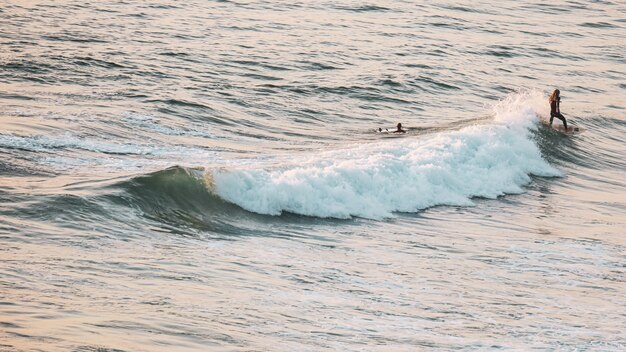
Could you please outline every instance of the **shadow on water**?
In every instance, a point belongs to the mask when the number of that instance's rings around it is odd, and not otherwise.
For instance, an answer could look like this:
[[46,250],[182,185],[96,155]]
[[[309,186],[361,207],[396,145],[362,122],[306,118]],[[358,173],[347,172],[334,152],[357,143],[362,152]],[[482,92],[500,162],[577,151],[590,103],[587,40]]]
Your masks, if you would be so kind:
[[572,151],[576,142],[572,136],[555,130],[549,127],[539,126],[538,130],[533,131],[533,137],[540,149],[543,156],[550,164],[561,165],[569,163],[575,163],[580,160]]
[[[615,130],[624,130],[626,126],[624,121],[599,116],[582,119],[569,119],[570,124],[574,123],[583,128],[582,132],[573,134],[560,132],[545,126],[539,126],[538,130],[533,131],[533,137],[540,149],[545,159],[552,164],[566,167],[572,165],[594,169],[602,169],[620,167],[626,167],[621,154],[621,141],[614,140]],[[559,125],[561,121],[554,121],[554,125]]]

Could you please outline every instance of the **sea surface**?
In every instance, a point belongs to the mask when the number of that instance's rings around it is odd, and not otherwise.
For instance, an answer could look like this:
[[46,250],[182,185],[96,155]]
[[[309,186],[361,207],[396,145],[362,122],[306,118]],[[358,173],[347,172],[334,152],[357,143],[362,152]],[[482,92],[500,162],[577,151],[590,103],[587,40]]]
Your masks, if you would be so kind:
[[[626,1],[323,1],[138,1],[0,1],[0,351],[342,351],[503,350],[614,351],[626,349]],[[561,111],[581,132],[566,135],[544,125],[550,108],[546,98],[556,87],[562,91]],[[408,133],[392,134],[398,122]]]

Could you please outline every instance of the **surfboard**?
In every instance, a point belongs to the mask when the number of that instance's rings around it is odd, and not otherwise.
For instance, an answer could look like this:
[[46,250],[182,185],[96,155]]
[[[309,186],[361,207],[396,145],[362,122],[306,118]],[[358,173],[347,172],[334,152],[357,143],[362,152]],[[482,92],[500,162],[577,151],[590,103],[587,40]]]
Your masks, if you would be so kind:
[[567,130],[565,130],[564,126],[560,125],[556,125],[558,126],[553,125],[552,128],[554,130],[558,131],[562,133],[571,134],[576,134],[584,131],[583,130],[581,127],[569,125]]
[[377,134],[379,134],[381,138],[397,138],[401,137],[406,136],[406,133],[397,133],[386,131],[378,132],[377,130]]
[[404,135],[408,132],[407,131],[406,129],[404,133],[398,132],[397,133],[395,129],[390,130],[388,129],[376,129],[375,132],[379,134],[388,135],[396,135],[396,136],[400,135]]
[[563,123],[553,123],[551,127],[548,121],[542,121],[542,124],[547,128],[566,134],[577,134],[582,132],[585,130],[581,127],[569,124],[567,132],[562,124]]

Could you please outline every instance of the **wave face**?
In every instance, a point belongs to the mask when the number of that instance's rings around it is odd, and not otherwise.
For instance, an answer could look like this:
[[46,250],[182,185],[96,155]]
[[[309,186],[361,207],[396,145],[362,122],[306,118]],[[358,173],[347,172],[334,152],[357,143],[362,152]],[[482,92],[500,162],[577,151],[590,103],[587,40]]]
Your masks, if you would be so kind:
[[[141,217],[156,221],[170,231],[186,235],[193,235],[198,231],[202,231],[226,235],[239,235],[247,233],[248,222],[258,220],[248,212],[235,205],[225,202],[210,191],[201,169],[195,169],[180,167],[174,167],[164,170],[135,177],[113,184],[105,197],[116,204],[124,206],[124,209],[136,209],[140,211]],[[114,212],[113,217],[118,216]]]
[[286,212],[319,217],[348,218],[353,216],[376,219],[391,217],[393,212],[412,212],[439,205],[471,206],[473,197],[495,198],[502,195],[523,193],[522,187],[530,182],[530,175],[549,177],[559,176],[560,172],[543,159],[540,150],[532,138],[532,132],[539,120],[538,114],[544,98],[539,92],[513,94],[494,107],[495,117],[491,123],[415,137],[400,138],[396,140],[358,146],[336,151],[325,151],[301,160],[282,163],[279,167],[213,171],[215,191],[221,198],[256,213],[276,215]]

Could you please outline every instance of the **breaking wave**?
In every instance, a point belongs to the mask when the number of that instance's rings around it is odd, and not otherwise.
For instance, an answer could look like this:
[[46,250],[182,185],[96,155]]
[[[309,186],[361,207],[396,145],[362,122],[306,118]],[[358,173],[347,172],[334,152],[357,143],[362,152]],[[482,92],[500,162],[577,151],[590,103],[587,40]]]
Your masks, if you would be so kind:
[[264,167],[260,165],[237,169],[224,169],[208,171],[214,191],[218,196],[247,210],[261,214],[276,215],[287,212],[310,216],[340,218],[360,217],[376,219],[392,217],[394,212],[412,212],[438,205],[471,206],[473,197],[494,198],[507,194],[518,194],[524,191],[523,187],[531,181],[530,175],[549,177],[561,176],[560,172],[543,158],[540,150],[532,137],[543,111],[538,107],[545,106],[545,97],[539,92],[514,93],[494,106],[494,119],[489,123],[465,127],[459,130],[438,132],[430,135],[415,136],[350,147],[341,150],[325,151],[296,160],[285,160],[276,166]]

